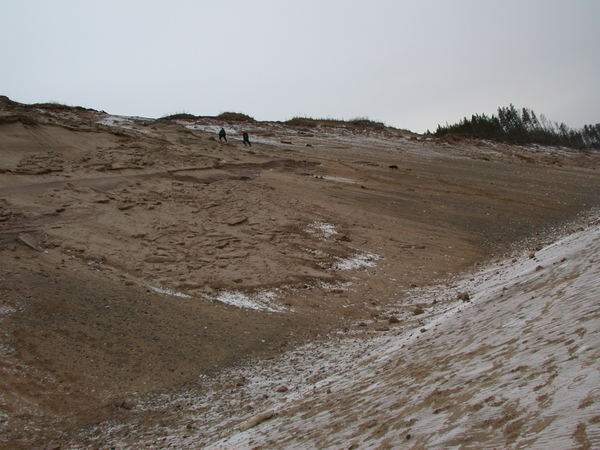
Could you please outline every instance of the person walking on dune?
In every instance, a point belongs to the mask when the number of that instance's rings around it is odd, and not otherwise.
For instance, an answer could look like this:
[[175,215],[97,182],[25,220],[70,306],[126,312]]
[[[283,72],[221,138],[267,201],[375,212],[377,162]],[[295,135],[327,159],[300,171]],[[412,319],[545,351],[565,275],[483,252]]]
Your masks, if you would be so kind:
[[243,134],[243,141],[245,148],[246,146],[251,147],[251,143],[250,143],[248,134],[249,133],[245,132]]
[[223,142],[221,141],[224,140],[226,144],[227,142],[226,133],[224,129],[225,128],[221,128],[219,132],[219,142]]

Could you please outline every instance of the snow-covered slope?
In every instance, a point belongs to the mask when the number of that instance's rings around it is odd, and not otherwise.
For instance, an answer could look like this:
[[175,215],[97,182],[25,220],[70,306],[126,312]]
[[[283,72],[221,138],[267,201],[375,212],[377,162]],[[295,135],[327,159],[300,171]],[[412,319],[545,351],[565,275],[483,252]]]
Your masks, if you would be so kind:
[[[393,446],[455,447],[489,447],[568,448],[600,445],[600,227],[597,222],[586,230],[568,236],[536,253],[486,269],[456,286],[456,291],[469,291],[471,300],[431,314],[424,326],[392,337],[384,337],[370,343],[361,357],[338,362],[338,372],[322,381],[284,404],[271,404],[275,417],[245,431],[234,432],[215,443],[213,447],[250,447],[260,444],[283,446],[330,447],[338,448],[354,444],[361,448]],[[338,354],[354,355],[362,343],[353,343],[347,348],[329,349]],[[443,295],[444,286],[436,294]]]
[[[593,447],[600,445],[600,221],[594,221],[585,229],[567,236],[540,251],[496,264],[451,285],[441,284],[422,294],[431,305],[416,328],[393,328],[374,339],[348,339],[324,345],[312,344],[276,360],[259,362],[221,375],[217,380],[202,380],[202,394],[193,388],[177,395],[164,396],[137,406],[146,413],[158,412],[165,419],[163,424],[142,432],[132,424],[107,423],[94,428],[91,433],[106,444],[223,448],[282,447],[305,448],[384,448],[388,447],[445,448],[504,448],[508,447],[551,448]],[[459,299],[461,293],[469,293],[469,300]],[[431,302],[437,298],[457,300]],[[216,388],[204,390],[211,382]]]

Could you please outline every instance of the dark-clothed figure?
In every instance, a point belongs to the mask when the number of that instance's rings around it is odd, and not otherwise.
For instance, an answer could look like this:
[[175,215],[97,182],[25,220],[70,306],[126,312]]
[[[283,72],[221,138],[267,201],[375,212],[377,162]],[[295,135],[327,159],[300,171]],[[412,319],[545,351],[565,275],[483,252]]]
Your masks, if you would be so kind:
[[249,133],[245,132],[243,134],[243,140],[244,146],[247,146],[251,147],[251,143],[250,143],[248,134]]
[[227,142],[226,133],[224,129],[225,128],[221,128],[219,132],[219,142],[223,142],[221,141],[224,140],[226,144]]

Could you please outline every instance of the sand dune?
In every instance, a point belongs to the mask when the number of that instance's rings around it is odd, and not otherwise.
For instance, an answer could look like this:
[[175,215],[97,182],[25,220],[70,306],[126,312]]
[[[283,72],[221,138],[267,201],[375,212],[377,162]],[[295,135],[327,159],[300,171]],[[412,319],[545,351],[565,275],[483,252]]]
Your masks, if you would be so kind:
[[[588,351],[574,349],[593,345],[595,321],[581,318],[594,304],[587,295],[565,308],[571,287],[558,288],[565,276],[592,294],[594,238],[562,263],[542,262],[542,247],[583,224],[600,199],[599,155],[558,148],[526,147],[465,140],[442,141],[400,130],[337,122],[292,124],[198,117],[159,119],[115,116],[93,110],[52,105],[22,105],[0,97],[0,446],[8,448],[149,443],[159,448],[170,442],[177,446],[222,445],[302,445],[304,435],[308,446],[395,446],[397,438],[416,446],[460,445],[468,439],[500,446],[540,444],[564,431],[564,446],[596,442],[595,392],[587,388],[593,380]],[[513,274],[508,266],[488,266],[519,250],[538,257],[515,263],[525,274]],[[526,363],[545,353],[546,343],[562,340],[552,362]],[[576,393],[576,412],[558,387],[561,374]],[[479,272],[484,267],[495,267],[485,280],[480,272],[468,286],[451,277]],[[240,424],[257,416],[265,422],[237,435]],[[220,145],[214,131],[226,127],[230,143]],[[253,147],[243,148],[241,132],[249,132]],[[310,435],[305,428],[319,423],[323,431]],[[469,302],[456,300],[461,289],[469,292]],[[257,385],[269,398],[255,399]],[[520,395],[543,385],[525,400]],[[573,419],[560,419],[563,408]]]

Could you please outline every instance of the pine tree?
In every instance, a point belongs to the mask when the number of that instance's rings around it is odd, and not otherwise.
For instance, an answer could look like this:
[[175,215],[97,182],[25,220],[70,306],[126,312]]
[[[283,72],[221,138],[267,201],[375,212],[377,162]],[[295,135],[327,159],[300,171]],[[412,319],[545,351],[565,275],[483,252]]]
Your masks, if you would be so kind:
[[464,117],[457,123],[451,125],[447,123],[443,126],[439,125],[434,135],[439,136],[454,134],[521,144],[534,143],[545,145],[560,145],[578,149],[587,148],[600,148],[600,124],[592,125],[585,125],[581,130],[571,129],[565,124],[552,122],[542,114],[538,117],[534,111],[524,107],[519,110],[512,104],[507,107],[501,107],[497,108],[497,114],[489,117],[485,114],[472,114],[470,119]]

